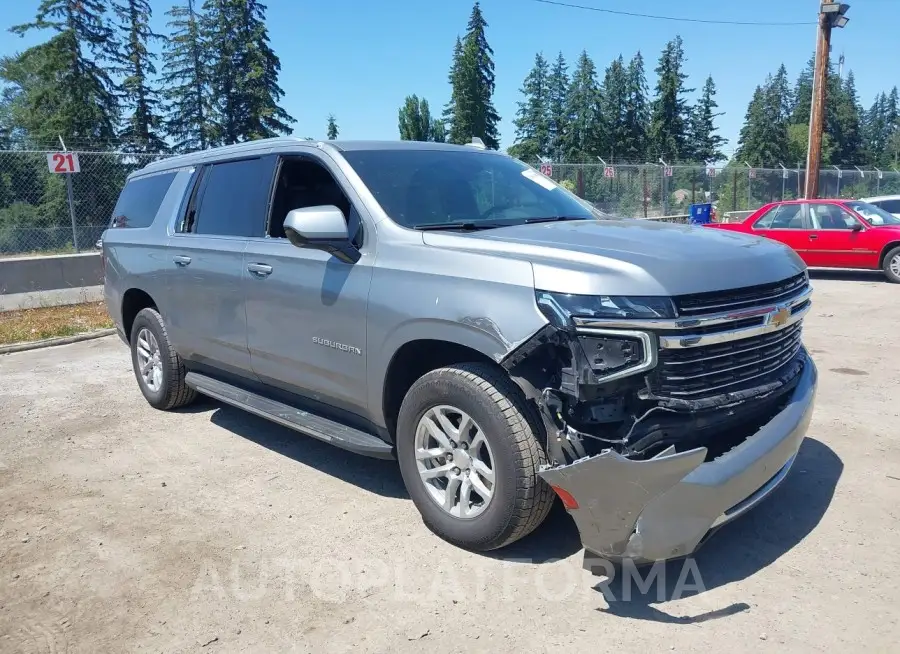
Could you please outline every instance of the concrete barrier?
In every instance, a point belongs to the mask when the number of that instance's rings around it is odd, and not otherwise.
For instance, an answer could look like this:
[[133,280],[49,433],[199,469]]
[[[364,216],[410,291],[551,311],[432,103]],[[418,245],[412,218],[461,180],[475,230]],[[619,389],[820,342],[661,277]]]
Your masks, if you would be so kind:
[[99,252],[90,253],[27,257],[0,258],[0,295],[5,295],[72,288],[78,288],[102,285],[103,279]]
[[93,253],[22,257],[0,258],[0,311],[38,307],[72,304],[102,299],[103,277],[99,253]]

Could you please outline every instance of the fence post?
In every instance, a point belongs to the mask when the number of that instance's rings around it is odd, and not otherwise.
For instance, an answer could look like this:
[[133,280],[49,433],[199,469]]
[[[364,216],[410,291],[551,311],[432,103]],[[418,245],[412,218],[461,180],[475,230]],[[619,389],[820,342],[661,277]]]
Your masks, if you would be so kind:
[[642,179],[643,195],[642,201],[643,207],[643,217],[646,219],[648,216],[648,190],[646,165],[641,168]]
[[576,193],[580,198],[584,199],[585,193],[584,188],[583,169],[581,165],[576,170]]
[[76,218],[74,204],[73,192],[72,173],[66,173],[67,198],[73,235],[73,243],[76,253],[80,252],[76,224]]
[[737,168],[734,168],[733,173],[733,181],[732,204],[732,211],[737,211]]
[[[73,191],[72,172],[66,172],[67,201],[70,215],[73,238],[73,244],[76,254],[80,252],[78,241],[74,203]],[[64,152],[67,152],[67,148],[61,135],[57,136]]]

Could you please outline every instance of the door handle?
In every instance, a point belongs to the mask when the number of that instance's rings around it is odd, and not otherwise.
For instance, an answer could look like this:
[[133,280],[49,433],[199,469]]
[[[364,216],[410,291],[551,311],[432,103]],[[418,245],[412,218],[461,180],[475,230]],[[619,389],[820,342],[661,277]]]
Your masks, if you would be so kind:
[[815,234],[811,234],[810,236],[809,234],[809,240],[815,240],[819,237]]
[[175,255],[173,258],[174,263],[179,266],[184,267],[191,263],[191,258],[187,256],[181,255]]
[[272,266],[266,264],[256,263],[251,263],[247,265],[247,270],[252,274],[259,277],[266,277],[271,274],[273,270]]

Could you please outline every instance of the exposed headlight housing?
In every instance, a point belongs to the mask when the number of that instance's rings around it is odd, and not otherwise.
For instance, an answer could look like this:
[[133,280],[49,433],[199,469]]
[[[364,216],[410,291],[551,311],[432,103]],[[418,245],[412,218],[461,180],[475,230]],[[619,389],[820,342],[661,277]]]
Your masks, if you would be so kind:
[[[585,372],[589,368],[594,383],[601,384],[648,371],[657,365],[657,348],[656,337],[650,333],[636,330],[618,329],[579,328],[573,344],[577,343],[576,367]],[[537,305],[550,322],[559,329],[575,331],[572,317],[621,319],[638,319],[673,318],[677,315],[674,305],[670,298],[650,296],[588,296],[539,291],[536,294]],[[575,377],[583,379],[583,373],[573,370]]]
[[676,318],[675,306],[670,298],[654,296],[592,296],[567,294],[544,291],[536,291],[536,297],[538,306],[551,323],[561,328],[570,326],[572,316],[591,318],[630,319]]

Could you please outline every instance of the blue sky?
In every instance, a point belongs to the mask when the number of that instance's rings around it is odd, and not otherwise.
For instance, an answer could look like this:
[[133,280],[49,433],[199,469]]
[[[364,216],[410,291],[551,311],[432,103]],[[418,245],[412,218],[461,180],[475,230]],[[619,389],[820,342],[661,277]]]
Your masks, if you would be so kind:
[[[282,64],[281,84],[286,93],[282,104],[296,120],[295,135],[323,138],[328,113],[336,115],[342,139],[397,138],[397,111],[407,93],[427,97],[433,112],[439,112],[450,96],[447,75],[454,39],[463,32],[472,6],[472,0],[267,0],[269,36]],[[678,33],[684,38],[690,86],[700,87],[707,74],[712,74],[718,88],[720,134],[729,139],[728,154],[735,146],[746,107],[755,86],[784,61],[793,79],[808,60],[815,46],[815,26],[761,27],[697,24],[621,16],[536,3],[532,0],[482,0],[482,8],[489,25],[487,37],[495,52],[497,81],[494,102],[503,119],[500,128],[503,148],[514,142],[513,122],[520,86],[538,50],[553,59],[560,50],[571,63],[585,48],[601,72],[620,53],[628,58],[641,49],[646,59],[651,90],[655,80],[652,70],[664,43]],[[900,84],[897,27],[900,22],[900,0],[851,0],[850,25],[834,33],[832,57],[845,54],[846,68],[853,69],[862,105],[868,107],[878,92]],[[815,21],[819,0],[785,0],[770,3],[718,0],[568,0],[573,3],[607,9],[721,20]],[[32,20],[39,0],[5,1],[2,17],[7,26]],[[43,40],[36,32],[22,38],[3,31],[0,35],[0,55],[11,54]],[[163,31],[171,0],[152,0],[156,31]],[[755,7],[770,8],[770,12],[753,11]]]

